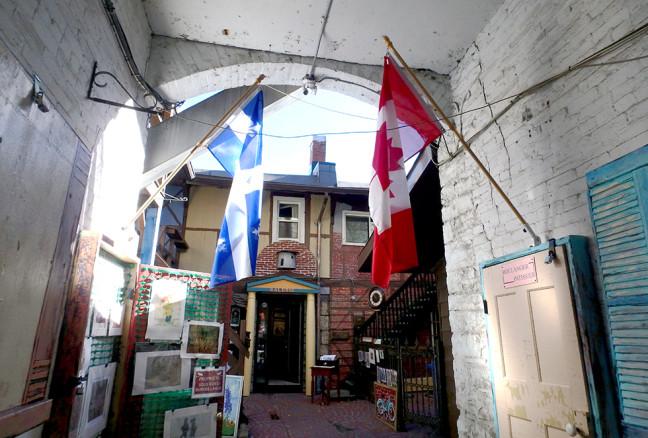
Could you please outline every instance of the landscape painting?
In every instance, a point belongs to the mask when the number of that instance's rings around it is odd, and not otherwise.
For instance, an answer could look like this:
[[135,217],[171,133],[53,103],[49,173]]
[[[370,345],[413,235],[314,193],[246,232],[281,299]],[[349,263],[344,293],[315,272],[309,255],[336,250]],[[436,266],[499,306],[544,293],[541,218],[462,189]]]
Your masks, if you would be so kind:
[[217,359],[220,355],[224,329],[223,323],[198,321],[186,321],[183,328],[182,345],[182,357],[188,358]]
[[179,350],[140,352],[136,353],[134,378],[132,395],[148,394],[169,391],[184,389],[189,387],[190,373],[190,361],[181,359]]

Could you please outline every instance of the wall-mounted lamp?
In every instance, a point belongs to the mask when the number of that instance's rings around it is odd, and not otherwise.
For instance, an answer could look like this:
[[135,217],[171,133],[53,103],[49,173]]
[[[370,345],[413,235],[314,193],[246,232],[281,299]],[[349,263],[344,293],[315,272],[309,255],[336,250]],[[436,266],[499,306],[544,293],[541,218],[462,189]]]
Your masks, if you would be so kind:
[[44,101],[44,91],[41,82],[40,78],[35,74],[33,76],[33,94],[32,96],[35,103],[36,103],[39,110],[44,113],[49,112],[49,108]]

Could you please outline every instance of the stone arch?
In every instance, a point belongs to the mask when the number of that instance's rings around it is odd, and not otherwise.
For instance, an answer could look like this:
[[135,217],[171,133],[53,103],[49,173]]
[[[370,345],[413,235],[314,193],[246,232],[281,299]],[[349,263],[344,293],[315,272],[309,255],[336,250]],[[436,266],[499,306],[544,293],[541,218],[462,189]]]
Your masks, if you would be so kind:
[[[146,74],[148,81],[170,99],[181,100],[215,90],[239,88],[251,84],[260,73],[266,74],[266,78],[263,83],[267,85],[284,85],[300,87],[305,74],[309,72],[313,58],[238,48],[159,36],[153,36],[151,43],[151,52]],[[318,83],[318,88],[339,92],[371,104],[377,104],[382,74],[382,66],[358,64],[324,59],[318,59],[316,72],[317,78],[328,77],[336,78],[339,80],[324,80]],[[429,70],[418,70],[419,77],[446,111],[449,107],[451,95],[448,76],[435,73]]]

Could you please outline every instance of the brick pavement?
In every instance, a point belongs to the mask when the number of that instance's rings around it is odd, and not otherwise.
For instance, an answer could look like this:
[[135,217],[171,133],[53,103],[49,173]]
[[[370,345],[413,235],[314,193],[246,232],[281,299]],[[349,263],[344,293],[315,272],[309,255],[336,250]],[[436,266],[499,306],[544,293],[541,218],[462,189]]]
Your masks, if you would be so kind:
[[[327,406],[322,406],[317,403],[311,404],[310,399],[303,394],[253,394],[244,399],[244,411],[249,421],[249,436],[253,438],[280,438],[285,437],[298,438],[321,437],[425,437],[435,436],[428,431],[419,429],[405,433],[395,433],[374,417],[373,406],[370,402],[363,400],[332,402]],[[270,414],[275,414],[280,418],[272,419]]]

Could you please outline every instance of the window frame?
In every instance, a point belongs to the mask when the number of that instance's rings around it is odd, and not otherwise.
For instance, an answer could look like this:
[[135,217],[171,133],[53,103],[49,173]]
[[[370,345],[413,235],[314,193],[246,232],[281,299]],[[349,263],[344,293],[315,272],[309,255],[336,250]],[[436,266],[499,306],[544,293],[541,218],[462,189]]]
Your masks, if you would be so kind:
[[[272,235],[272,242],[283,241],[293,241],[301,243],[304,243],[305,231],[305,198],[280,196],[275,196],[273,199]],[[298,229],[297,238],[289,238],[279,237],[279,204],[292,204],[298,206],[298,214],[297,220],[285,221],[281,222],[289,222],[298,224]]]
[[[372,235],[373,231],[373,223],[370,216],[370,213],[368,212],[349,210],[344,210],[342,213],[342,244],[352,246],[360,246],[364,247],[370,239]],[[363,243],[353,242],[347,242],[347,232],[346,225],[348,216],[356,217],[360,217],[367,218],[369,227],[367,241]]]

